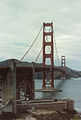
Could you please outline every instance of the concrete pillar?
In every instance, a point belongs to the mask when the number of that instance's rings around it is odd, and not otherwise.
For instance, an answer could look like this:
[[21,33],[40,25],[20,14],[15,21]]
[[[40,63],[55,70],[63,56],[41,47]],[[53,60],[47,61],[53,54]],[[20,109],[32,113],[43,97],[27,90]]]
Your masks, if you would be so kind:
[[16,113],[16,65],[14,59],[11,59],[9,64],[10,70],[9,70],[5,80],[4,80],[2,84],[3,84],[2,93],[2,101],[3,103],[7,103],[8,101],[12,100],[13,104],[13,111],[10,112]]
[[28,67],[30,67],[29,70],[31,70],[27,72],[28,75],[27,78],[26,82],[27,80],[26,85],[26,95],[25,93],[26,99],[33,100],[34,100],[35,96],[35,84],[34,86],[35,82],[35,78],[34,80],[35,74],[35,63],[31,62],[33,63]]
[[32,67],[33,71],[32,75],[33,73],[32,77],[32,81],[33,83],[32,82],[33,90],[32,88],[33,94],[33,99],[35,99],[35,64],[36,63],[32,62]]

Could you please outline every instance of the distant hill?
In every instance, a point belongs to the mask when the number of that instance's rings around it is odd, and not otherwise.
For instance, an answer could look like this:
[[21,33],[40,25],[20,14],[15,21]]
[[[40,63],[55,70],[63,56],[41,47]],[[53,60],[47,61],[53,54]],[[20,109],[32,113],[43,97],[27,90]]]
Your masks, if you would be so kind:
[[[74,70],[68,67],[66,67],[66,75],[67,79],[73,78],[77,78],[81,77],[81,71]],[[32,63],[26,62],[20,62],[22,63],[18,64],[17,63],[20,63],[18,62],[20,61],[15,59],[16,64],[18,65],[16,66],[25,66],[23,67],[28,66],[28,67],[31,66]],[[0,62],[0,66],[9,66],[10,59]],[[55,79],[60,79],[61,77],[61,73],[56,71],[55,70],[54,75]],[[36,79],[42,79],[42,73],[36,73],[35,75]],[[35,66],[40,66],[41,68],[42,64],[43,63],[36,63]]]

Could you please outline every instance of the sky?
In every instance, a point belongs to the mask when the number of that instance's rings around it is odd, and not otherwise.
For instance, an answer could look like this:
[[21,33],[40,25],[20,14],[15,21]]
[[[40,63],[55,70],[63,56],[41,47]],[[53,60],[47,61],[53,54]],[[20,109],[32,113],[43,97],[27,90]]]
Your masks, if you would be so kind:
[[[43,22],[53,22],[53,26],[55,34],[55,36],[57,47],[59,59],[61,59],[61,56],[64,55],[66,56],[66,66],[70,67],[73,69],[77,70],[81,70],[81,12],[81,0],[0,0],[0,61],[5,61],[3,60],[14,58],[20,60],[35,38],[38,32],[43,24]],[[42,38],[42,30],[36,42],[32,48],[24,59],[24,61],[28,61],[30,62],[35,61],[36,58],[42,46],[43,39]],[[42,62],[42,54],[41,54],[37,62]],[[57,60],[55,56],[55,58],[57,64]]]

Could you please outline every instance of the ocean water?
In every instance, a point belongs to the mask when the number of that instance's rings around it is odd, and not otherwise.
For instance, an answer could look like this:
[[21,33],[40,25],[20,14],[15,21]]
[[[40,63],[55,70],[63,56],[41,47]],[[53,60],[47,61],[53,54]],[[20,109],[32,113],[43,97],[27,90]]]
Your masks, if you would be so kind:
[[[81,112],[81,78],[75,79],[77,78],[72,78],[74,79],[62,80],[54,80],[54,85],[56,89],[59,89],[64,91],[62,92],[36,92],[35,94],[35,98],[39,98],[37,99],[42,98],[57,98],[66,99],[64,98],[69,99],[67,98],[74,100],[74,106],[77,111]],[[42,79],[38,79],[40,80],[35,80],[35,89],[41,89],[42,87]]]

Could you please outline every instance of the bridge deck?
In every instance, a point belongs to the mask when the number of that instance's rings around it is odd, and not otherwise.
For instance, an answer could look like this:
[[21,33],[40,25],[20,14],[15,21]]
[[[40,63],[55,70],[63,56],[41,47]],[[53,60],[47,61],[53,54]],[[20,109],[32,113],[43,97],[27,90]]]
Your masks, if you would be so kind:
[[[51,71],[52,68],[55,72],[56,71],[65,72],[65,68],[64,70],[63,67],[58,67],[54,66],[56,67],[53,67],[49,66],[51,67],[48,66],[46,67],[35,67],[35,72],[42,72],[47,71]],[[9,66],[3,66],[5,67],[0,67],[0,73],[2,71],[3,72],[7,72],[9,70]],[[28,68],[32,69],[30,68],[32,67],[27,67],[19,66],[21,67],[16,67],[17,70],[21,69],[20,70],[22,69],[25,70]],[[23,70],[23,72],[24,72],[24,71]]]
[[64,72],[66,71],[62,68],[64,67],[58,67],[54,66],[56,67],[50,67],[52,66],[48,67],[50,66],[46,67],[35,67],[35,72],[42,72],[47,71],[51,71],[52,68],[55,72],[56,71]]

